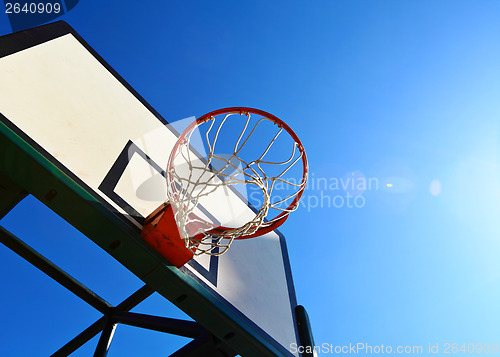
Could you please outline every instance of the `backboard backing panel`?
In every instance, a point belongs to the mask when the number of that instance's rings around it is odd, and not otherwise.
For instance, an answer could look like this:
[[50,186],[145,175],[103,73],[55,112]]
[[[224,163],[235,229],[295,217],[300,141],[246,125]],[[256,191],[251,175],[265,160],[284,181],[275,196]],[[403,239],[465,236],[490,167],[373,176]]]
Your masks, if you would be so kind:
[[[0,38],[0,121],[40,153],[56,167],[137,233],[137,240],[145,217],[165,200],[165,168],[169,155],[178,135],[158,113],[142,98],[63,21]],[[222,310],[244,322],[242,328],[249,329],[263,341],[272,345],[285,356],[290,356],[289,347],[292,343],[298,343],[296,325],[293,310],[297,305],[284,237],[276,231],[256,239],[235,242],[227,254],[220,256],[201,256],[184,267],[179,275],[181,282],[192,285],[194,279]],[[239,210],[251,212],[249,207],[233,192],[229,192],[227,197]],[[204,207],[204,213],[217,221],[217,205],[215,201],[212,207]]]

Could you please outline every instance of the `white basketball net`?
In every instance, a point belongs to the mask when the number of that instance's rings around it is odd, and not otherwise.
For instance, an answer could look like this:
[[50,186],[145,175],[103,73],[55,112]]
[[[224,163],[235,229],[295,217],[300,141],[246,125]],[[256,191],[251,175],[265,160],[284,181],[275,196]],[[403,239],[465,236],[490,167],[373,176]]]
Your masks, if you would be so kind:
[[[298,201],[290,207],[289,203],[305,189],[306,177],[301,178],[299,184],[282,178],[288,171],[303,158],[303,152],[298,149],[298,144],[294,141],[291,150],[281,162],[267,161],[266,156],[278,137],[283,131],[282,126],[258,158],[248,162],[243,160],[239,155],[244,147],[250,144],[252,136],[259,125],[265,121],[275,122],[267,117],[260,118],[251,130],[247,130],[249,126],[251,114],[246,112],[246,122],[241,133],[234,144],[233,154],[223,156],[215,154],[215,148],[221,130],[231,116],[242,113],[226,113],[218,127],[212,142],[208,136],[216,121],[214,117],[210,118],[210,126],[207,131],[205,137],[208,147],[207,159],[203,161],[193,153],[191,143],[193,133],[195,128],[182,138],[179,147],[170,158],[167,179],[168,196],[173,209],[181,237],[185,240],[186,247],[196,255],[206,254],[213,255],[223,254],[229,247],[235,238],[247,236],[253,234],[261,227],[269,226],[278,218],[282,217],[297,209]],[[256,207],[257,211],[253,218],[241,226],[234,228],[229,228],[219,233],[207,232],[218,225],[209,223],[193,213],[201,199],[212,194],[217,190],[231,185],[253,185],[261,191],[263,200],[261,207]],[[273,190],[277,182],[292,186],[293,193],[287,197],[276,202],[271,201]],[[267,175],[263,168],[264,164],[268,165],[279,166],[278,173],[271,177]],[[280,210],[280,217],[276,217],[267,221],[265,219],[271,209]],[[218,168],[214,168],[214,161],[220,164]],[[223,140],[235,139],[224,136]]]

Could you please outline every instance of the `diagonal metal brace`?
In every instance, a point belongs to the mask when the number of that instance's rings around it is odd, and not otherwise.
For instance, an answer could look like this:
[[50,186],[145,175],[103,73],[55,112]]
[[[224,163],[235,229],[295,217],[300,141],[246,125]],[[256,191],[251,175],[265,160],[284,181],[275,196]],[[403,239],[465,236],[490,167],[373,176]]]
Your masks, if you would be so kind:
[[93,307],[105,315],[113,306],[88,288],[42,255],[4,228],[0,226],[0,242],[24,259],[36,267],[79,297]]
[[[54,353],[51,357],[66,357],[75,351],[102,331],[105,327],[108,317],[104,316],[98,320]],[[128,311],[133,308],[152,294],[155,293],[153,289],[146,285],[145,285],[114,308],[113,311]]]

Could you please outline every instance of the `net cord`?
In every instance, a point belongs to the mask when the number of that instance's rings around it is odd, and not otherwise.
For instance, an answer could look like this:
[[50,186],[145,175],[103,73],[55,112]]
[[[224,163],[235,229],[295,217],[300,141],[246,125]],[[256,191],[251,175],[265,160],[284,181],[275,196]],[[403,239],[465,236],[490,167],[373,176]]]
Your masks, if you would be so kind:
[[[265,117],[260,118],[245,137],[251,118],[251,114],[246,112],[246,122],[234,146],[233,153],[227,158],[215,154],[215,148],[221,130],[230,116],[238,113],[227,113],[218,126],[212,142],[209,136],[216,122],[215,117],[210,117],[210,125],[205,135],[209,152],[204,166],[194,166],[190,146],[193,130],[184,138],[174,159],[181,157],[188,165],[189,173],[187,177],[183,177],[172,167],[169,173],[170,181],[168,187],[170,203],[174,205],[175,217],[182,237],[185,241],[187,248],[196,255],[206,254],[213,255],[220,255],[224,253],[235,239],[254,234],[259,228],[272,224],[277,218],[265,221],[270,209],[281,211],[280,218],[297,209],[298,202],[286,208],[279,207],[296,196],[305,189],[305,178],[299,183],[294,183],[286,180],[281,177],[303,158],[302,150],[295,159],[298,144],[294,141],[290,157],[283,161],[277,162],[265,160],[267,154],[282,132],[284,128],[279,129],[258,159],[247,162],[238,156],[241,151],[247,144],[259,125],[264,121],[275,121]],[[229,186],[237,184],[254,185],[261,191],[263,200],[262,204],[252,219],[244,225],[234,228],[229,228],[221,232],[214,232],[211,228],[217,227],[212,223],[207,222],[195,215],[193,211],[199,203],[200,198],[210,195],[222,186]],[[271,202],[272,194],[277,181],[297,188],[297,190],[285,198],[275,202]],[[284,166],[283,170],[276,176],[268,177],[261,164]],[[224,163],[221,168],[215,169],[212,164],[214,158]],[[229,167],[235,170],[231,175],[224,172]],[[241,168],[233,163],[234,159],[241,163]],[[196,179],[193,173],[202,171]],[[198,227],[193,231],[188,231],[190,227]],[[242,176],[244,180],[237,177]]]

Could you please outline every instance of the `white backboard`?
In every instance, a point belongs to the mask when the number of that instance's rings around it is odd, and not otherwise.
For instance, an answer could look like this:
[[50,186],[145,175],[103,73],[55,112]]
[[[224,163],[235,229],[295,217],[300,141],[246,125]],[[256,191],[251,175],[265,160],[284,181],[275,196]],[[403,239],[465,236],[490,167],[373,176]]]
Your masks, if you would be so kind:
[[[119,76],[65,23],[59,22],[45,26],[33,33],[15,34],[0,38],[0,120],[25,141],[45,156],[54,165],[126,223],[139,234],[145,217],[165,200],[164,170],[171,150],[178,134]],[[293,311],[296,305],[295,295],[284,237],[275,231],[260,238],[234,242],[227,254],[220,256],[200,256],[181,269],[186,280],[194,279],[225,309],[245,321],[245,328],[253,329],[262,339],[270,343],[286,356],[291,356],[289,346],[297,342],[297,330]],[[231,190],[227,198],[241,211],[250,212],[250,208]],[[212,207],[205,207],[206,213],[217,218],[217,205],[215,201]]]

